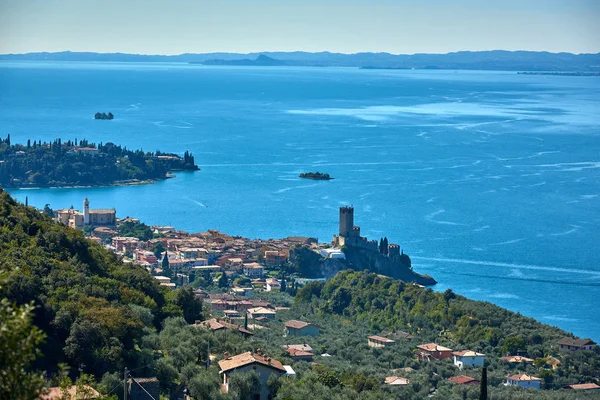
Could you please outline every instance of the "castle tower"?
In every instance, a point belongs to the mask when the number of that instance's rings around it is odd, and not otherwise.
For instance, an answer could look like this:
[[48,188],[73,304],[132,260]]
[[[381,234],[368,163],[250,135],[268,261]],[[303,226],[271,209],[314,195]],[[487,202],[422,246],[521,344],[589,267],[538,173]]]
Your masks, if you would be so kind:
[[354,208],[351,206],[340,207],[339,232],[339,235],[343,237],[348,237],[352,236],[352,233],[354,225]]
[[89,214],[89,201],[86,197],[83,203],[84,225],[89,225],[90,221]]

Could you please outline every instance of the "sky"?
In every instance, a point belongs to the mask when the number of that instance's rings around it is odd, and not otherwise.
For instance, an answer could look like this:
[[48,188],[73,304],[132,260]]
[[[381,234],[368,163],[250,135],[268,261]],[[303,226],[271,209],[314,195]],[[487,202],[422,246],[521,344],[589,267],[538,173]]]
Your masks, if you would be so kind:
[[223,52],[297,51],[326,51],[347,53],[366,52],[387,52],[396,54],[441,53],[465,50],[523,50],[582,53],[600,53],[600,0],[101,0],[0,0],[0,54],[11,53],[70,51],[116,52],[144,54],[169,54]]

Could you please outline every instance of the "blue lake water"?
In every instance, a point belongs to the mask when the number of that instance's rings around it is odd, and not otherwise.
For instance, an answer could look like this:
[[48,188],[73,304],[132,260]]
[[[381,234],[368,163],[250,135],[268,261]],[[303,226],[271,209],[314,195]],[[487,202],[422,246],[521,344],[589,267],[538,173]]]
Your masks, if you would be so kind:
[[[450,289],[474,299],[486,300],[578,334],[600,341],[600,266],[598,252],[600,237],[600,78],[589,77],[524,76],[506,72],[396,71],[331,68],[273,68],[213,67],[165,64],[21,63],[0,62],[0,137],[10,133],[14,142],[76,138],[123,144],[131,148],[177,152],[192,151],[203,171],[177,174],[177,178],[146,186],[81,189],[50,189],[10,191],[18,199],[42,208],[48,202],[53,208],[80,207],[84,197],[89,197],[92,208],[116,207],[118,216],[135,216],[150,224],[170,225],[189,231],[216,229],[232,234],[264,239],[306,234],[328,242],[336,231],[339,205],[352,204],[363,235],[376,239],[385,235],[411,255],[416,271],[433,275],[439,282],[436,290]],[[298,173],[317,170],[331,174],[336,180],[325,182],[298,179]],[[114,121],[95,121],[92,116],[98,111],[115,113]]]

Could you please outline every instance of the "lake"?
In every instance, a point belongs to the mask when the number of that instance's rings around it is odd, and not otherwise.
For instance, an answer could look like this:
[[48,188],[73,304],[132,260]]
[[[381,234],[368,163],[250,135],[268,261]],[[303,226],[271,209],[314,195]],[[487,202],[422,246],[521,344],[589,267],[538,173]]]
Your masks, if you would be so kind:
[[[192,152],[202,170],[150,185],[106,188],[11,190],[12,195],[37,207],[82,208],[82,200],[88,196],[92,208],[116,207],[118,217],[134,216],[149,224],[170,225],[189,231],[219,230],[229,234],[257,238],[273,238],[297,235],[317,237],[321,242],[329,242],[337,229],[339,206],[350,204],[355,207],[355,221],[364,235],[377,240],[385,236],[411,256],[415,270],[432,275],[439,282],[435,290],[451,289],[472,299],[485,300],[592,339],[600,340],[600,266],[598,252],[600,240],[600,78],[520,75],[513,72],[364,70],[345,68],[241,67],[210,67],[182,64],[1,62],[0,67],[0,137],[10,133],[13,143],[40,140],[85,138],[94,142],[111,142],[149,151]],[[329,181],[302,180],[298,174],[311,171],[327,172],[336,179]],[[93,120],[94,113],[111,111],[116,117],[111,121]]]

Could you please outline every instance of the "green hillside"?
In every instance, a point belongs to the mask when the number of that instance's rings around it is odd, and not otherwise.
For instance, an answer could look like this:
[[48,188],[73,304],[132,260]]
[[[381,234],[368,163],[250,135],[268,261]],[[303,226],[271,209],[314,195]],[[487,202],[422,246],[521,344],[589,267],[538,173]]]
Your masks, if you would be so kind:
[[[219,393],[221,375],[215,361],[207,369],[209,352],[219,360],[225,353],[234,354],[261,349],[284,364],[293,366],[298,375],[293,379],[270,380],[269,387],[275,399],[420,399],[428,397],[447,399],[479,399],[479,386],[461,386],[450,383],[447,379],[461,374],[480,378],[481,368],[467,368],[461,371],[448,360],[420,361],[415,358],[417,344],[433,342],[458,350],[472,350],[485,353],[488,370],[489,399],[590,399],[599,397],[597,393],[586,394],[561,389],[564,385],[598,381],[600,374],[600,348],[560,355],[556,350],[555,341],[568,333],[485,302],[475,302],[448,291],[441,293],[366,271],[343,270],[326,282],[313,282],[298,291],[295,299],[286,293],[271,293],[267,299],[277,306],[293,304],[289,310],[278,311],[275,319],[246,339],[233,332],[213,332],[191,325],[192,321],[204,319],[206,311],[189,287],[172,291],[160,286],[143,268],[121,262],[116,256],[84,237],[81,232],[57,224],[34,208],[19,204],[0,188],[0,398],[35,399],[40,385],[56,385],[69,377],[86,381],[113,399],[125,366],[137,377],[157,376],[165,398],[177,398],[185,387],[194,399],[251,399],[256,377],[241,375],[232,380],[229,395]],[[283,338],[283,323],[291,318],[318,324],[321,334],[316,338]],[[544,390],[536,392],[501,386],[505,376],[522,372],[542,378]],[[367,345],[368,335],[384,335],[400,329],[414,336],[412,341],[400,339],[391,348],[372,348]],[[314,364],[290,359],[282,348],[283,344],[309,343],[315,351]],[[511,365],[497,359],[507,353],[523,355],[535,359],[535,363]],[[392,387],[383,383],[386,376],[403,376],[410,380],[409,386]],[[554,370],[547,362],[551,355],[561,362]],[[33,315],[27,310],[26,304],[34,304]],[[46,384],[39,376],[46,370]]]

